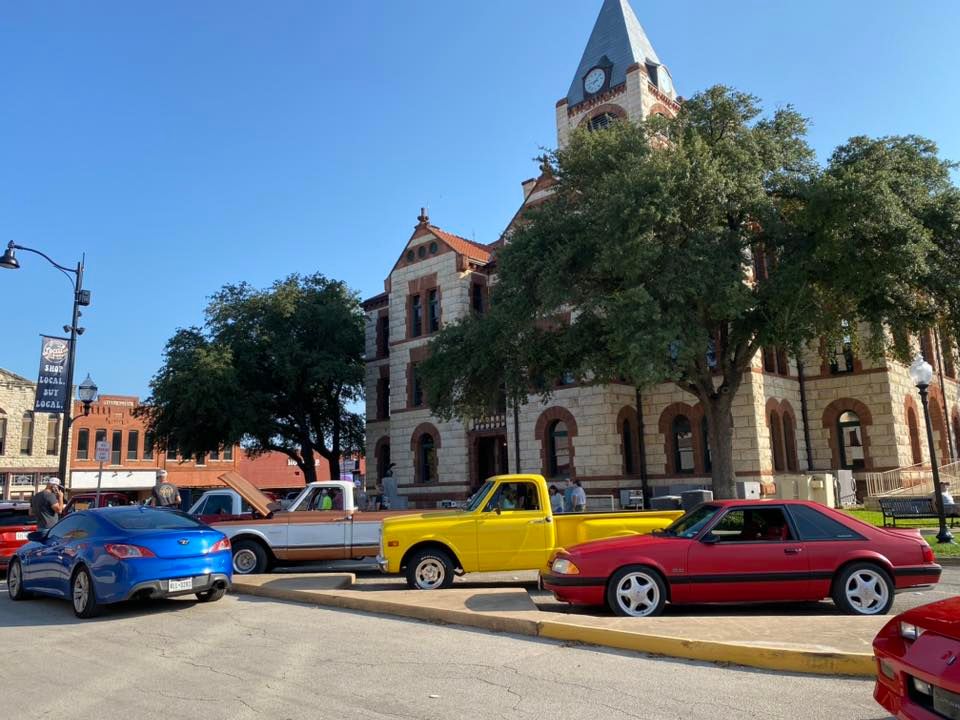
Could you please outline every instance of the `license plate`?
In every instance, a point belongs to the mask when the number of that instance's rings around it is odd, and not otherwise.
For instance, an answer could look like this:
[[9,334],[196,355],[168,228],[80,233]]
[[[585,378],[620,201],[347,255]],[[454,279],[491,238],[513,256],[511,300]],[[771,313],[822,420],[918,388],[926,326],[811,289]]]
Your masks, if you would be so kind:
[[180,580],[168,580],[168,592],[174,592],[186,590],[191,590],[193,586],[193,578],[188,578]]
[[15,539],[18,540],[27,540],[28,532],[24,531],[19,531],[15,533]]
[[960,720],[960,694],[950,692],[938,687],[933,687],[933,699],[934,709],[943,716],[952,720]]

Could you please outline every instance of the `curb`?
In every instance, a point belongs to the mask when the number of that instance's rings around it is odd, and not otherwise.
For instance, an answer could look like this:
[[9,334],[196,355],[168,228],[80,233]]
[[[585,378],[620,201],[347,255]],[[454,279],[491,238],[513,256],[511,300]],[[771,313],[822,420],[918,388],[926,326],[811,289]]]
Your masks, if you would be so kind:
[[942,566],[947,567],[955,567],[960,566],[960,557],[949,557],[945,558],[937,558],[936,562]]
[[876,677],[875,662],[870,653],[834,653],[696,640],[585,626],[567,622],[519,618],[457,610],[435,608],[362,597],[269,587],[234,582],[232,592],[336,608],[387,615],[443,624],[471,627],[497,632],[605,647],[689,660],[738,665],[782,672],[863,677]]

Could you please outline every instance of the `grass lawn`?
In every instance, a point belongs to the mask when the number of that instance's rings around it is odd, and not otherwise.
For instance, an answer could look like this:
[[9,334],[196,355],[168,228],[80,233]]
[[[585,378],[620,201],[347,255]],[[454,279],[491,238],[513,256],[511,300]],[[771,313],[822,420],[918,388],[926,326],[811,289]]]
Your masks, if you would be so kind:
[[[940,545],[934,536],[924,535],[925,540],[930,544],[938,558],[947,557],[953,557],[960,558],[960,542],[951,545]],[[881,511],[855,509],[844,511],[863,521],[879,527],[883,527],[883,517]],[[937,528],[939,522],[935,519],[912,520],[905,524],[901,522],[897,527],[916,528]],[[960,541],[960,528],[952,528],[951,531],[954,535],[956,540]]]

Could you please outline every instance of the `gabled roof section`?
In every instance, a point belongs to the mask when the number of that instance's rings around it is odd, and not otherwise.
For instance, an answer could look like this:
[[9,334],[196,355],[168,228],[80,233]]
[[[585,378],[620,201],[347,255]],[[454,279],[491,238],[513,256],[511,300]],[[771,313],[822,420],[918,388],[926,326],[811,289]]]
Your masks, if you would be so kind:
[[605,56],[612,63],[610,87],[618,86],[626,81],[626,69],[635,63],[647,63],[662,65],[644,30],[627,0],[604,0],[595,24],[567,94],[569,108],[584,101],[583,78],[590,69],[601,64]]
[[34,381],[28,379],[4,368],[0,368],[0,382],[4,381],[18,384],[35,385]]

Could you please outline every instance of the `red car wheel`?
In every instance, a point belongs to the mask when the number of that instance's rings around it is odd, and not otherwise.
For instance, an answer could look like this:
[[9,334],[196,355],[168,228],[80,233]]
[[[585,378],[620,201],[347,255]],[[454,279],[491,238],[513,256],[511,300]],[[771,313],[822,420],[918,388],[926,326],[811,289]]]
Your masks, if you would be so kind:
[[607,590],[607,602],[612,611],[619,616],[636,617],[649,617],[661,614],[666,602],[666,587],[659,573],[652,569],[644,566],[628,566],[619,570],[611,577]]
[[870,563],[855,563],[844,568],[836,580],[833,593],[834,604],[846,614],[869,616],[886,614],[894,602],[894,585],[888,573],[877,565]]

